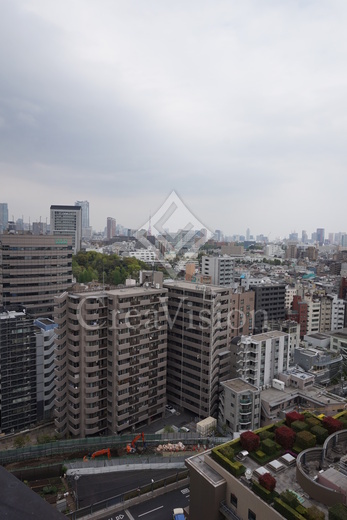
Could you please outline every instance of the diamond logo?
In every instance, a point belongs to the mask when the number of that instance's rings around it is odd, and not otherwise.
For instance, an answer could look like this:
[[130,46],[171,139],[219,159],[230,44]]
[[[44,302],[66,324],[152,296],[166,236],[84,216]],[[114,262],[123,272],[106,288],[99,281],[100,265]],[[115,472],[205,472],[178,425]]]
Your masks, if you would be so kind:
[[176,278],[177,274],[167,261],[167,256],[174,255],[197,252],[202,245],[213,236],[213,232],[202,223],[190,210],[182,201],[175,191],[173,191],[157,211],[136,233],[136,237],[143,246],[150,251],[154,252],[157,259],[165,268],[172,278]]

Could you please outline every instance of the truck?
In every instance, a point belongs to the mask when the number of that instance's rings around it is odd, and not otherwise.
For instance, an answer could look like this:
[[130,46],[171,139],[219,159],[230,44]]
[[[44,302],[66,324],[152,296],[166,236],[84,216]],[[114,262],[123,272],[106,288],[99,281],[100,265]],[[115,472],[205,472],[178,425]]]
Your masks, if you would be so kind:
[[173,520],[185,520],[185,517],[183,508],[177,508],[173,509]]

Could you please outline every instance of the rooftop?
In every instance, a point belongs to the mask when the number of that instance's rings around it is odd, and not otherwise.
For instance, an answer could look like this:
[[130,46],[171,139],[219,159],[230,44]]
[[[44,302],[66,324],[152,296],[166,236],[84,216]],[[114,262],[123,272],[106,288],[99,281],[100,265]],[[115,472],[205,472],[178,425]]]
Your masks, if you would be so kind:
[[247,391],[249,390],[254,391],[258,391],[257,387],[245,381],[240,378],[235,378],[221,383],[223,387],[224,386],[227,387],[237,392]]

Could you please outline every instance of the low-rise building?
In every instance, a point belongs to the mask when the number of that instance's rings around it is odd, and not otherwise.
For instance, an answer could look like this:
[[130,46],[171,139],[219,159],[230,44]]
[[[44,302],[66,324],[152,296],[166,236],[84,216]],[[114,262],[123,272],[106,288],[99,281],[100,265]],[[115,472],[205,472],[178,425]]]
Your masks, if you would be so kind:
[[232,435],[236,432],[241,432],[247,430],[252,430],[260,427],[260,392],[259,388],[239,378],[235,378],[221,383],[222,391],[220,397],[218,420],[218,424],[219,430],[225,434]]

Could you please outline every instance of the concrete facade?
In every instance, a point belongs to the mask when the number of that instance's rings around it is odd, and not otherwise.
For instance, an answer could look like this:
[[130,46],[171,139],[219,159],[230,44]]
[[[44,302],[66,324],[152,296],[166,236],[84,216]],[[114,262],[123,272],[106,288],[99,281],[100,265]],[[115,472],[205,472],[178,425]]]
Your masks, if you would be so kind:
[[253,430],[260,427],[260,391],[257,387],[238,378],[226,381],[221,383],[222,389],[220,397],[218,420],[219,430],[228,435],[232,435],[236,432],[241,432],[247,430]]
[[232,343],[232,377],[239,377],[255,386],[263,388],[267,385],[271,385],[274,378],[289,367],[290,353],[290,341],[289,334],[278,331],[271,332],[250,336],[241,336],[237,343]]
[[92,292],[80,286],[76,288],[76,292],[66,293],[56,298],[55,320],[58,325],[57,329],[55,418],[56,430],[59,435],[69,434],[74,437],[83,437],[107,433],[121,433],[125,431],[132,431],[164,415],[166,399],[167,343],[167,324],[165,316],[167,290],[142,287],[133,287],[103,291],[101,287]]
[[72,240],[72,248],[75,255],[81,248],[82,234],[82,210],[81,206],[50,205],[50,234],[62,238],[63,241],[66,236],[71,236]]
[[72,244],[71,237],[36,236],[29,233],[17,234],[6,234],[0,235],[0,305],[24,305],[33,317],[52,317],[54,299],[55,295],[64,292],[72,283]]
[[204,418],[210,416],[217,417],[219,396],[219,383],[230,378],[230,347],[231,335],[229,315],[230,315],[232,294],[231,289],[214,286],[208,286],[178,281],[163,284],[168,290],[168,359],[167,392],[169,401],[176,407],[188,410],[200,418]]
[[217,285],[222,286],[229,287],[233,285],[234,266],[234,262],[232,258],[228,256],[221,256],[217,257],[207,256],[202,256],[202,265],[201,274],[207,276],[211,276],[211,280],[213,285]]

